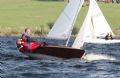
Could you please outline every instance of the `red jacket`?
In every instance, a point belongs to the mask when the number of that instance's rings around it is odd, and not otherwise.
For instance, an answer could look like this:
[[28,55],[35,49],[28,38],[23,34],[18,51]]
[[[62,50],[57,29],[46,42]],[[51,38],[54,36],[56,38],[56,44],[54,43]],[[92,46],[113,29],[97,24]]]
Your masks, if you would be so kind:
[[43,43],[37,42],[32,42],[30,41],[30,37],[25,34],[23,34],[21,38],[23,38],[21,40],[22,44],[18,45],[20,46],[19,50],[21,50],[19,51],[23,53],[27,51],[32,53],[34,50],[43,45],[41,44]]
[[28,52],[33,53],[35,49],[38,49],[36,48],[41,47],[42,44],[38,42],[30,42],[30,44],[29,45],[25,43],[21,45],[20,50],[19,48],[20,52],[24,53],[26,51],[30,51]]
[[[19,45],[19,47],[20,52],[22,52],[23,53],[27,51],[32,53],[36,48],[37,50],[37,48],[42,46],[42,43],[38,42],[33,42],[27,43],[25,42]],[[22,39],[21,42],[23,42]]]
[[36,42],[30,42],[30,51],[31,53],[36,49],[39,47],[41,47],[42,43]]

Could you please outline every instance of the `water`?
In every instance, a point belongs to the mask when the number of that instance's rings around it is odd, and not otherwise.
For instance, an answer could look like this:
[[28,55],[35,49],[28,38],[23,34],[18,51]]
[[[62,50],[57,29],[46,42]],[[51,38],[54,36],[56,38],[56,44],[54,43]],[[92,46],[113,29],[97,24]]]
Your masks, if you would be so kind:
[[[18,38],[16,37],[0,37],[0,78],[120,78],[120,57],[120,44],[107,44],[109,45],[86,44],[85,46],[87,54],[86,59],[81,60],[79,59],[69,59],[65,60],[61,59],[40,59],[32,60],[23,58],[26,57],[22,54],[18,52],[15,42]],[[48,43],[55,44],[64,45],[64,42],[59,42],[55,41],[55,43],[54,43],[51,41]],[[44,39],[35,38],[35,40],[40,41],[46,41],[48,40]],[[72,44],[72,40],[70,44],[70,45]]]

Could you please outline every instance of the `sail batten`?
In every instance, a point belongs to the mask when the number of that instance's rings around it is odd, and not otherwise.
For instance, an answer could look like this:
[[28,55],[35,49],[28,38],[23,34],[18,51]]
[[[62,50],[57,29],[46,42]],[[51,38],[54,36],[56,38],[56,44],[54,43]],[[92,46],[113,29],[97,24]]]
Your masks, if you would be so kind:
[[69,0],[69,2],[64,10],[59,17],[50,31],[47,36],[47,38],[52,39],[57,39],[64,40],[68,39],[71,32],[71,30],[73,26],[74,20],[76,20],[76,16],[77,16],[80,10],[80,8],[81,8],[84,1],[85,0]]

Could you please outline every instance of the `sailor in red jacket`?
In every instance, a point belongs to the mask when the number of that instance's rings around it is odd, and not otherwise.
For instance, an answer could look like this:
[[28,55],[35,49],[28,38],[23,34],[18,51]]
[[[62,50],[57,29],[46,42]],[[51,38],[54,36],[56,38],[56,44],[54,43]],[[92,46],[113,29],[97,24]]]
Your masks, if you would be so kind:
[[24,53],[25,52],[31,52],[31,53],[37,48],[44,45],[43,44],[43,43],[33,41],[30,37],[31,32],[29,28],[27,28],[26,27],[25,32],[26,33],[22,34],[21,39],[18,39],[17,44],[17,45],[19,49],[19,51]]

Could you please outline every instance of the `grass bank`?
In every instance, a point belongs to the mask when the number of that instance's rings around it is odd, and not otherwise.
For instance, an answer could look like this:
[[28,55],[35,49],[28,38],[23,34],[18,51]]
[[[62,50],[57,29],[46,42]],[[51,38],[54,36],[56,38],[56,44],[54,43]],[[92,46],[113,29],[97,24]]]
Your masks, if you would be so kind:
[[[28,27],[32,29],[34,33],[34,36],[36,33],[36,35],[40,34],[45,33],[47,34],[49,31],[48,23],[52,22],[56,22],[55,21],[60,14],[61,12],[64,8],[67,3],[68,2],[64,2],[60,1],[60,2],[55,1],[51,2],[52,1],[46,2],[48,1],[31,0],[0,0],[0,35],[2,36],[9,35],[7,36],[14,35],[19,35],[23,32],[26,27]],[[120,5],[118,4],[111,4],[99,3],[100,7],[106,18],[108,22],[117,36],[120,36],[120,21],[119,23],[120,17]],[[79,29],[85,17],[87,12],[88,6],[84,6],[80,12],[76,22],[75,27],[76,25]]]

